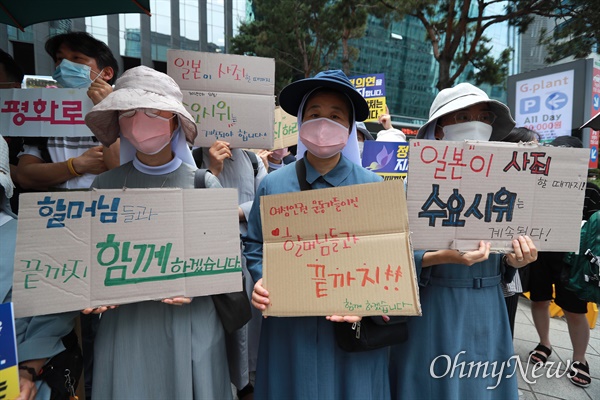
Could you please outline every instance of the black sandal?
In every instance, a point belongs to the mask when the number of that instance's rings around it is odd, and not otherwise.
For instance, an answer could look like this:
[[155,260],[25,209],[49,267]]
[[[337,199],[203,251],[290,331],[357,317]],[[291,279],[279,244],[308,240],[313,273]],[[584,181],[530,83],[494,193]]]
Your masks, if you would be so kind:
[[533,361],[536,364],[540,364],[540,363],[545,365],[548,359],[552,353],[551,349],[541,344],[538,344],[536,348],[532,351],[529,354],[529,359]]
[[[584,388],[588,387],[591,383],[591,377],[589,373],[589,365],[587,362],[584,364],[576,360],[571,366],[571,372],[567,375],[572,383],[577,386]],[[577,378],[583,381],[583,383],[575,380],[574,378]]]

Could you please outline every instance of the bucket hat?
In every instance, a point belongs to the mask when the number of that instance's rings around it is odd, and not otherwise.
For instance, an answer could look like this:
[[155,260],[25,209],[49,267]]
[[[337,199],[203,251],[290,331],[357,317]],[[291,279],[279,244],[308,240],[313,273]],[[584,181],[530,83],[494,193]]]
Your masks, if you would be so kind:
[[479,103],[487,103],[492,111],[497,117],[492,125],[493,129],[490,141],[499,141],[508,135],[515,125],[515,122],[511,115],[508,107],[500,102],[489,98],[484,91],[468,83],[462,83],[450,88],[444,89],[438,93],[431,106],[427,123],[420,128],[417,135],[418,140],[425,138],[431,124],[436,122],[439,118],[451,113]]
[[597,115],[593,117],[583,125],[582,125],[580,129],[582,129],[588,127],[594,130],[600,130],[600,113],[597,114]]
[[85,118],[86,124],[102,144],[109,147],[119,136],[120,129],[118,121],[118,111],[144,108],[157,109],[163,111],[168,111],[178,115],[180,124],[188,143],[193,143],[197,133],[197,127],[192,117],[182,104],[182,94],[180,88],[172,78],[165,74],[144,66],[139,66],[128,70],[117,80],[113,92],[92,108]]
[[317,88],[330,88],[341,92],[347,95],[354,107],[354,116],[356,121],[363,121],[369,117],[369,108],[367,103],[360,93],[358,93],[342,70],[329,70],[320,72],[313,77],[300,80],[287,85],[280,93],[279,98],[279,104],[289,115],[297,115],[300,106],[306,94]]
[[373,136],[372,135],[368,130],[363,122],[357,122],[356,125],[356,129],[363,134],[364,138],[365,141],[370,140],[374,140]]

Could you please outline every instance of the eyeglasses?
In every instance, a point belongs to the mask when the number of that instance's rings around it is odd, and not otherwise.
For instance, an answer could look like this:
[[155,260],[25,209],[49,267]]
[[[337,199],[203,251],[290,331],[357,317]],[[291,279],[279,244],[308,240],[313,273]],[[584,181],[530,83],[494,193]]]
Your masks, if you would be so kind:
[[151,118],[163,118],[169,120],[175,117],[175,114],[169,118],[165,118],[160,116],[161,111],[163,110],[153,109],[144,108],[142,109],[135,109],[131,110],[119,111],[119,118],[120,118],[124,117],[129,118],[133,117],[136,113],[138,111],[143,111],[146,115],[147,116]]
[[471,113],[467,111],[460,111],[454,114],[454,119],[457,124],[466,122],[477,121],[482,122],[489,125],[493,124],[497,117],[492,111],[483,111],[476,115],[476,116]]

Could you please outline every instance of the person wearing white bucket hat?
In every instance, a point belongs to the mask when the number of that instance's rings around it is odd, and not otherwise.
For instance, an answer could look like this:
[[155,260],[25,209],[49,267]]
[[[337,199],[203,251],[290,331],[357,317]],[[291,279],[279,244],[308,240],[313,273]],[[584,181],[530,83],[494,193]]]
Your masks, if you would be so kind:
[[[481,241],[477,250],[462,252],[454,250],[415,251],[415,265],[419,276],[420,294],[423,317],[408,319],[409,341],[392,347],[390,361],[390,380],[392,388],[392,398],[499,399],[517,399],[518,395],[513,346],[509,323],[500,283],[505,265],[519,268],[537,260],[537,250],[529,237],[521,236],[513,241],[513,252],[505,255],[490,254],[490,243]],[[468,83],[463,83],[451,88],[442,90],[433,101],[428,122],[419,130],[417,138],[444,140],[500,140],[509,134],[514,122],[507,107],[494,100],[490,100],[484,92]],[[480,369],[462,372],[461,362],[484,366],[497,366],[500,375],[486,373]],[[408,180],[408,188],[429,183]],[[455,368],[461,368],[460,374],[455,373]]]
[[[85,309],[84,313],[103,312],[95,344],[95,355],[93,397],[103,399],[122,397],[152,399],[226,399],[232,397],[226,355],[224,330],[210,295],[193,299],[181,297],[122,305],[118,307],[100,307],[96,309]],[[181,90],[171,77],[147,67],[141,66],[127,71],[117,80],[114,91],[86,115],[86,124],[106,147],[121,137],[121,166],[99,175],[91,186],[99,189],[175,187],[180,188],[194,188],[195,163],[187,142],[193,142],[197,134],[197,128],[191,116],[183,107]],[[206,188],[221,187],[217,178],[210,174],[205,175]]]
[[[355,122],[368,117],[368,105],[341,70],[319,72],[315,77],[294,82],[284,88],[279,97],[280,104],[287,113],[298,116],[299,136],[297,161],[280,168],[264,178],[258,190],[250,213],[247,234],[244,239],[248,269],[256,282],[252,296],[253,305],[263,312],[270,304],[268,288],[262,287],[263,245],[260,205],[261,196],[299,191],[303,188],[318,189],[381,181],[382,178],[360,166],[360,161]],[[334,333],[334,323],[359,322],[360,316],[330,316],[326,317],[268,317],[262,324],[254,394],[257,399],[389,399],[388,352],[386,348],[354,353],[346,352],[337,345]],[[276,264],[268,268],[278,268]],[[304,168],[304,177],[300,171]]]

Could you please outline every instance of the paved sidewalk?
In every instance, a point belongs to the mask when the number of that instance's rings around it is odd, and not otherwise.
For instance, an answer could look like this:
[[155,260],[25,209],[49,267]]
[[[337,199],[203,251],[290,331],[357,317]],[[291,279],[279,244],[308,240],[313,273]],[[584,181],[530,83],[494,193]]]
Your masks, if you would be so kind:
[[[580,388],[572,384],[565,375],[559,378],[555,377],[547,378],[545,372],[551,371],[555,373],[560,362],[559,376],[564,373],[567,361],[571,359],[572,353],[572,348],[566,321],[562,318],[551,318],[550,325],[550,338],[552,342],[553,352],[549,360],[556,363],[552,366],[548,365],[544,370],[540,370],[536,373],[544,375],[536,379],[529,374],[527,380],[533,383],[528,383],[519,374],[519,398],[523,400],[551,400],[556,399],[575,400],[600,399],[600,316],[595,328],[590,331],[590,341],[587,351],[586,358],[589,364],[592,381],[591,385],[586,389]],[[530,300],[520,296],[516,318],[514,343],[515,353],[519,355],[524,369],[527,365],[528,353],[535,348],[538,343],[538,337],[531,316]]]

